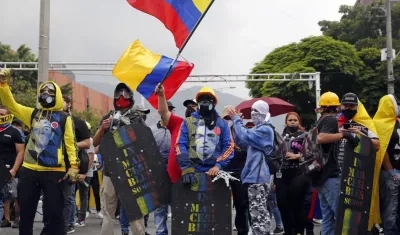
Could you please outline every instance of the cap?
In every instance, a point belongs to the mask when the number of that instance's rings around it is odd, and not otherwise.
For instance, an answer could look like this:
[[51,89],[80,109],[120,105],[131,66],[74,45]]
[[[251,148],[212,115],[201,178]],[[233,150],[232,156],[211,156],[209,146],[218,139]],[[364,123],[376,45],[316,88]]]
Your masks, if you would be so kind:
[[167,101],[168,108],[176,109],[175,108],[175,106],[171,103],[173,102]]
[[138,111],[145,112],[143,113],[148,114],[150,113],[150,109],[146,109],[143,105],[139,104],[135,104],[133,107],[133,110]]
[[224,106],[223,111],[222,109],[221,117],[224,118],[228,116],[229,117],[228,113],[229,109],[236,109],[231,105],[226,105],[228,106]]
[[347,93],[344,95],[343,96],[341,100],[341,104],[344,105],[358,105],[358,97],[353,93]]
[[186,107],[190,104],[197,105],[196,99],[192,99],[194,100],[186,100],[183,102],[183,106]]

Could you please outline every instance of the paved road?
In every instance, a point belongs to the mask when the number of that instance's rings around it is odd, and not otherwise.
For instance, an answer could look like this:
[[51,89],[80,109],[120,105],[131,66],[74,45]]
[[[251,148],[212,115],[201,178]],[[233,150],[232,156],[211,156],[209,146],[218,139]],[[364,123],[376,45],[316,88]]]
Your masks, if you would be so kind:
[[[86,226],[81,228],[75,228],[76,232],[72,234],[76,235],[96,235],[100,234],[101,227],[100,222],[101,220],[94,215],[92,215],[87,219],[86,224]],[[37,214],[36,221],[34,227],[34,235],[39,235],[43,226],[41,222],[41,216]],[[149,226],[147,230],[148,234],[155,235],[156,230],[155,229],[153,216],[151,215],[150,214],[149,222]],[[5,228],[0,231],[0,235],[18,235],[18,229]],[[119,235],[121,234],[120,229],[120,225],[116,224],[114,229],[115,235]],[[320,228],[319,226],[315,226],[315,234],[319,234],[320,232]],[[168,223],[169,231],[171,231],[170,227],[171,225],[172,224]],[[236,235],[236,231],[231,234]],[[234,210],[232,212],[234,215]]]

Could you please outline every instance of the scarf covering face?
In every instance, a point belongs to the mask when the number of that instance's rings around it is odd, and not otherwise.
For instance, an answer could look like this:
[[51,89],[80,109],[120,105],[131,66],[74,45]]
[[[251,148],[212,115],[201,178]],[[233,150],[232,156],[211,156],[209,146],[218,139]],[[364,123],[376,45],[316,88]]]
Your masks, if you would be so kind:
[[3,131],[8,128],[11,124],[14,116],[11,114],[7,114],[9,115],[4,115],[0,116],[0,132]]
[[255,125],[256,125],[260,124],[264,122],[268,122],[271,116],[270,112],[269,111],[269,106],[265,101],[259,100],[254,103],[253,102],[252,109],[258,110],[257,111],[259,112],[252,111],[251,114],[252,120]]

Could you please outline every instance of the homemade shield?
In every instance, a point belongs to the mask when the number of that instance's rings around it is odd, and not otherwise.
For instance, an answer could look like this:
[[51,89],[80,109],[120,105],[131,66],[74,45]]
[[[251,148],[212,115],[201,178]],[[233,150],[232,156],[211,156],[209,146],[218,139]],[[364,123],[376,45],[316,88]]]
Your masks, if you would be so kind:
[[171,193],[169,179],[167,172],[158,148],[150,128],[141,124],[137,123],[122,127],[112,132],[108,133],[104,136],[100,146],[100,152],[108,169],[109,174],[127,217],[131,221],[139,219],[165,204],[168,204]]
[[357,147],[353,149],[350,144],[346,143],[344,147],[344,158],[342,169],[341,187],[338,210],[336,216],[335,235],[363,235],[367,234],[372,191],[372,181],[374,173],[374,168],[376,153],[376,151],[372,143],[371,139],[363,135],[359,135],[360,141]]
[[216,182],[212,183],[210,178],[205,173],[196,173],[196,177],[199,181],[195,185],[189,186],[183,185],[181,181],[173,185],[172,194],[172,234],[179,234],[196,235],[200,234],[205,235],[215,235],[232,234],[231,194],[230,190],[225,184],[223,180],[217,180]]

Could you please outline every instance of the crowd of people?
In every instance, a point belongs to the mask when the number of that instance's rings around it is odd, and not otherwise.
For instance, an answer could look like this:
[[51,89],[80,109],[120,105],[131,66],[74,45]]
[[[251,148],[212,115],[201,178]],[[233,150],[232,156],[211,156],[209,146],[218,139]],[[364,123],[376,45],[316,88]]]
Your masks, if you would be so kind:
[[[244,122],[241,111],[231,106],[224,106],[221,113],[217,111],[218,98],[212,89],[204,87],[194,97],[189,97],[183,104],[186,108],[185,117],[176,116],[174,104],[166,100],[163,85],[158,85],[154,93],[158,96],[158,112],[161,120],[155,125],[150,127],[171,181],[170,187],[179,181],[189,186],[197,182],[196,173],[203,173],[215,178],[221,171],[232,172],[232,176],[241,179],[230,183],[234,207],[236,211],[234,223],[237,235],[257,235],[278,234],[295,235],[314,234],[314,222],[321,223],[321,235],[334,235],[336,222],[339,199],[344,146],[355,148],[359,145],[359,134],[370,138],[377,152],[376,156],[368,230],[374,235],[382,225],[385,235],[400,234],[398,201],[400,169],[399,121],[400,113],[400,104],[394,95],[386,95],[380,99],[377,113],[371,118],[356,95],[352,93],[345,94],[341,99],[333,92],[326,92],[319,99],[317,112],[320,116],[315,125],[317,143],[311,143],[311,133],[303,129],[299,113],[291,112],[286,115],[284,133],[277,133],[271,119],[269,105],[261,100],[254,102],[251,108],[251,121]],[[71,114],[72,103],[70,98],[63,95],[59,86],[53,82],[45,82],[40,86],[38,100],[40,108],[25,107],[14,100],[8,81],[11,74],[9,69],[1,69],[0,77],[0,166],[7,168],[11,177],[4,189],[0,191],[0,217],[5,216],[0,226],[18,228],[21,235],[32,235],[34,221],[39,200],[43,202],[43,235],[73,234],[78,227],[83,227],[89,211],[89,194],[92,188],[97,216],[101,219],[101,235],[114,235],[115,220],[118,215],[122,234],[145,235],[149,215],[134,221],[129,221],[120,203],[106,162],[100,151],[103,137],[108,132],[133,123],[146,124],[146,118],[150,110],[135,103],[133,92],[125,83],[119,83],[114,90],[114,109],[102,118],[95,133],[90,133],[91,125]],[[167,219],[171,216],[168,203],[153,211],[157,235],[168,235]],[[316,171],[309,172],[306,168],[311,169],[306,161],[310,159],[324,159],[324,164]],[[313,213],[320,208],[321,220]],[[79,190],[79,209],[75,199]],[[275,227],[270,223],[273,217],[275,221]],[[315,146],[319,149],[317,156]]]

